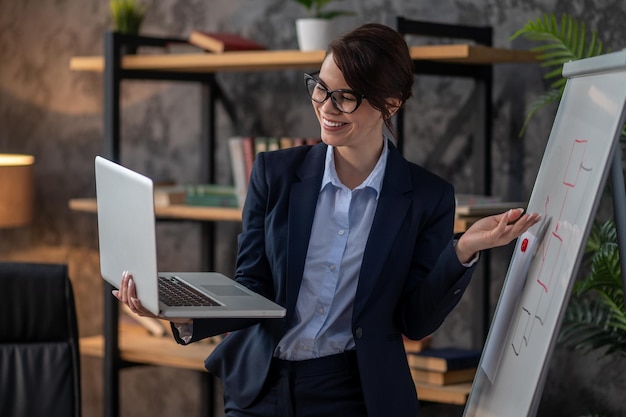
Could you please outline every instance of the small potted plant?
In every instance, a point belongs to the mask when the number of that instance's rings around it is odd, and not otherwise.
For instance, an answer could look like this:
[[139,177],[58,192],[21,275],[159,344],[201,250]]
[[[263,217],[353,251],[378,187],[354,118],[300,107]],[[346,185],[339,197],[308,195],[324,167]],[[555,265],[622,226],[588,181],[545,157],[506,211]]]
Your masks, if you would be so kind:
[[138,34],[140,27],[145,15],[145,6],[137,0],[111,0],[110,5],[113,21],[113,30],[121,33],[132,34]]
[[294,0],[307,10],[309,18],[301,18],[296,20],[296,29],[299,48],[303,51],[318,50],[325,50],[335,34],[330,20],[340,16],[352,15],[352,12],[339,10],[327,10],[326,6],[337,0]]

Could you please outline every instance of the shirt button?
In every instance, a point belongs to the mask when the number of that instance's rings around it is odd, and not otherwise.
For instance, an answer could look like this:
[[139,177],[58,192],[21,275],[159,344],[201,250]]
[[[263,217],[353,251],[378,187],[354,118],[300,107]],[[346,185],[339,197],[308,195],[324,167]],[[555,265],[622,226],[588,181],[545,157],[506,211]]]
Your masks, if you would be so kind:
[[343,236],[345,232],[344,230],[339,230],[338,233],[340,236]]
[[355,330],[355,336],[358,340],[359,339],[362,337],[362,329],[361,327],[357,327]]
[[457,295],[461,293],[461,289],[455,289],[453,293],[453,295]]
[[335,265],[331,264],[330,266],[329,264],[329,270],[331,271],[335,271],[336,268]]
[[321,306],[318,310],[319,313],[322,314],[324,313],[324,308],[322,307]]

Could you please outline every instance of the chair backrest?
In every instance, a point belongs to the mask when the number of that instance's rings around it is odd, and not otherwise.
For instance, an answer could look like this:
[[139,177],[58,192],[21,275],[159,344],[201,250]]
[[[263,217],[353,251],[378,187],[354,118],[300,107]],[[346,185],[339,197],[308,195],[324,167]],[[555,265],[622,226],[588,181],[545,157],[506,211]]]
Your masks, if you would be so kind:
[[80,369],[77,324],[73,293],[66,266],[57,264],[13,263],[0,263],[0,416],[7,417],[19,416],[76,417],[81,415]]

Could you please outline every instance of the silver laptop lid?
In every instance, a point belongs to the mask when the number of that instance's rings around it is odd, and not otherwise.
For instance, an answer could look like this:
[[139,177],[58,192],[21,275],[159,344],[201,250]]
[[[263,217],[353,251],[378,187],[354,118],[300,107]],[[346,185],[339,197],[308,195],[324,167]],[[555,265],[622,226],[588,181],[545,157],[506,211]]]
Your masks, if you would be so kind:
[[137,289],[137,294],[145,308],[155,314],[159,314],[156,247],[153,184],[150,179],[97,155],[95,162],[96,188],[101,273],[103,278],[112,285],[119,289],[123,268],[131,272]]

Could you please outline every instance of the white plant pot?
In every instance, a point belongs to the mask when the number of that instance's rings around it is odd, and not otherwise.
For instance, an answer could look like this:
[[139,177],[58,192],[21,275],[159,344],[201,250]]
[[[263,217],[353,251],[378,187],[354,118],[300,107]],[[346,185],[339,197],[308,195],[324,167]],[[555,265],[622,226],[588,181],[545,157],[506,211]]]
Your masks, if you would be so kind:
[[299,48],[301,51],[322,50],[326,50],[330,41],[333,39],[334,35],[333,27],[330,20],[326,19],[310,18],[296,19],[296,29]]

